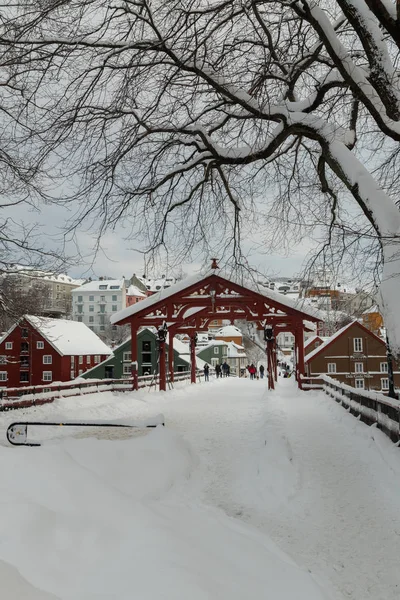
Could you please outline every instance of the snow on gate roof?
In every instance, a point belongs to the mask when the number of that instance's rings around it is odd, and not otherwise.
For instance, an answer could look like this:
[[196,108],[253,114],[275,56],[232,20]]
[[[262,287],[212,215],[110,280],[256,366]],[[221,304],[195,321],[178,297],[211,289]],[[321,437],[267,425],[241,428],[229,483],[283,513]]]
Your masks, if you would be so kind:
[[[230,279],[218,273],[213,269],[211,269],[203,274],[197,274],[187,278],[165,289],[162,289],[155,294],[112,315],[110,321],[113,325],[125,319],[145,311],[158,303],[176,295],[188,289],[213,275],[224,282],[245,287],[245,286]],[[306,317],[312,318],[314,320],[324,320],[318,310],[312,308],[299,305],[299,303],[288,298],[284,295],[269,289],[257,290],[247,288],[252,292],[281,305],[301,313]]]
[[91,330],[83,323],[69,320],[40,317],[25,314],[24,318],[62,355],[109,355],[112,353],[110,348]]

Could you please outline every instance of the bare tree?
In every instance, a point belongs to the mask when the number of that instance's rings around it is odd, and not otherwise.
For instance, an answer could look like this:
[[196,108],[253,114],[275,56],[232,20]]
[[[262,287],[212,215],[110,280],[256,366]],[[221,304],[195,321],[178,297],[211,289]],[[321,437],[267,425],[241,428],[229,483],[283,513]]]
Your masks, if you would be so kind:
[[[400,10],[389,0],[330,0],[323,4],[310,0],[217,0],[211,3],[200,0],[115,0],[16,0],[11,8],[4,8],[0,36],[3,74],[21,96],[11,115],[27,124],[39,164],[57,165],[51,172],[53,186],[68,177],[71,198],[79,201],[80,209],[70,228],[88,218],[99,224],[99,233],[121,221],[132,224],[132,236],[142,232],[154,252],[166,247],[180,262],[194,247],[232,255],[238,264],[247,264],[241,252],[240,240],[259,231],[259,244],[295,243],[318,226],[326,231],[325,247],[331,248],[336,231],[344,233],[343,250],[353,234],[368,234],[381,259],[381,303],[394,352],[400,355],[400,325],[396,316],[400,285],[400,214],[397,203],[400,120],[399,66],[400,38]],[[357,210],[348,207],[349,196]]]
[[21,285],[20,280],[21,274],[18,278],[10,276],[4,277],[0,280],[0,293],[1,297],[0,308],[0,331],[5,332],[25,314],[40,316],[46,315],[46,311],[51,305],[51,295],[49,287],[39,280],[32,280],[29,288]]

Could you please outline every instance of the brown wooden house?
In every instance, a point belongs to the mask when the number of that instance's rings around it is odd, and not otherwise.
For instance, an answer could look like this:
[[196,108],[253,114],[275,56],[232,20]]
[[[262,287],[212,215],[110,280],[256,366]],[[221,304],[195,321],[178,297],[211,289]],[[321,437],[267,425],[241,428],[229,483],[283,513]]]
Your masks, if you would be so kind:
[[[385,342],[358,321],[354,321],[341,329],[305,356],[305,366],[306,374],[310,377],[316,377],[322,374],[326,374],[353,387],[362,389],[387,392],[389,387],[388,374],[388,367]],[[394,364],[394,382],[396,388],[400,387],[400,373],[398,365]]]

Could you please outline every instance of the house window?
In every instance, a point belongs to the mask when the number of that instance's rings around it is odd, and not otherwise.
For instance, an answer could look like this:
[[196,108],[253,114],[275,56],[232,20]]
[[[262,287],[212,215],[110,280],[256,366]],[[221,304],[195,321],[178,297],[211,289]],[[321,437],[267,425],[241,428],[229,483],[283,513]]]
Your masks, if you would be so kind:
[[129,364],[124,364],[123,367],[123,374],[126,375],[131,375],[131,365]]
[[118,326],[114,325],[111,327],[112,331],[115,331],[113,332],[117,331],[117,327]]
[[83,313],[83,308],[82,306],[78,306],[77,308],[77,312],[79,313]]
[[0,364],[6,364],[7,362],[7,356],[5,355],[1,355],[0,358]]
[[105,313],[105,307],[106,306],[102,305],[100,307],[100,313]]
[[336,363],[327,363],[328,373],[336,373]]
[[83,297],[82,295],[78,295],[77,301],[78,303],[82,303],[83,301]]
[[43,381],[52,381],[52,371],[43,371]]
[[355,379],[355,388],[360,389],[364,389],[364,379]]
[[73,379],[75,378],[74,370],[71,370],[70,374],[70,378]]
[[28,352],[29,350],[29,344],[26,342],[22,342],[21,345],[21,352]]
[[130,363],[132,359],[132,355],[131,352],[124,352],[123,355],[123,361],[125,362],[129,361]]
[[[105,285],[100,285],[99,288],[99,290],[107,290],[107,287],[109,286]],[[102,299],[104,299],[104,296],[102,296]]]
[[89,305],[89,312],[94,312],[94,305]]
[[110,286],[110,289],[113,290],[117,289],[118,291],[119,287],[120,286]]
[[112,295],[112,301],[115,302],[117,301],[117,295]]
[[214,347],[214,354],[217,354],[218,356],[219,352],[219,348],[218,347]]
[[29,382],[29,372],[25,371],[21,371],[20,374],[20,382]]
[[388,373],[388,363],[386,362],[381,362],[380,365],[380,372],[384,373]]
[[105,331],[105,325],[100,325],[100,331]]
[[89,302],[94,302],[94,295],[89,295]]
[[87,364],[90,364],[91,360],[91,356],[89,355],[87,355],[86,360]]
[[353,338],[354,352],[361,352],[363,351],[363,347],[362,338]]
[[143,341],[142,344],[142,351],[150,352],[151,350],[151,341]]
[[80,369],[78,375],[79,373],[79,376],[83,374],[83,370]]
[[83,317],[82,315],[78,315],[77,320],[77,322],[81,322],[83,321]]
[[7,381],[8,376],[7,375],[7,371],[0,371],[0,381]]
[[381,390],[388,390],[389,388],[389,379],[387,378],[381,378]]
[[112,305],[112,310],[113,312],[117,311],[117,305]]
[[83,364],[83,355],[80,355],[79,358],[79,363],[80,365]]
[[94,360],[95,364],[101,363],[100,362],[100,355],[95,355]]
[[94,323],[94,316],[89,316],[89,323]]
[[44,342],[42,341],[37,341],[36,346],[37,349],[44,349]]
[[356,362],[355,365],[355,372],[358,373],[362,373],[364,372],[363,367],[364,366],[363,363],[359,362]]
[[29,368],[29,357],[21,356],[20,359],[20,364],[21,368]]
[[13,342],[6,342],[5,345],[5,349],[7,350],[11,350],[13,347]]
[[52,364],[52,355],[44,355],[43,358],[43,364]]
[[71,356],[71,365],[73,368],[74,364],[74,356]]
[[219,360],[218,358],[211,358],[211,366],[214,367],[218,364]]
[[22,328],[21,336],[24,338],[27,338],[28,336],[28,329],[26,328]]
[[105,296],[100,296],[100,302],[105,302]]

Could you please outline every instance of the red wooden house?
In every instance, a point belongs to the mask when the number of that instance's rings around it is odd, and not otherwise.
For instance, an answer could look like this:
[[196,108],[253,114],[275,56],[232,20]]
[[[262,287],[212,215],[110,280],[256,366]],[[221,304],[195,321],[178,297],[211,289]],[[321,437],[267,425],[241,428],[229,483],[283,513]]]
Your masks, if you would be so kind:
[[82,322],[25,315],[8,331],[0,341],[0,387],[6,387],[41,386],[56,381],[69,381],[80,375],[105,359],[111,354],[111,350]]
[[[335,379],[356,388],[376,391],[387,392],[389,387],[387,353],[385,342],[361,323],[356,320],[341,329],[305,356],[305,366],[306,374],[311,377],[317,377],[321,374],[326,374]],[[400,388],[400,375],[399,366],[393,361],[394,383],[396,388]]]

